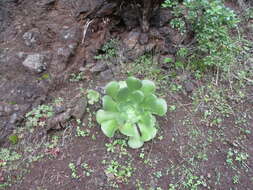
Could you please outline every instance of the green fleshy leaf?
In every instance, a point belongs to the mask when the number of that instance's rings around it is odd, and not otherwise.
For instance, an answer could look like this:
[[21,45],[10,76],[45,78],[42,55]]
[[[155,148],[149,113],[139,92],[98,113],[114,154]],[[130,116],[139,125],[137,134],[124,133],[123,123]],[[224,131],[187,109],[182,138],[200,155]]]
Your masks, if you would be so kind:
[[153,94],[155,91],[155,86],[154,82],[153,82],[149,80],[142,80],[142,86],[141,91],[146,95]]
[[121,88],[123,88],[127,87],[127,85],[125,81],[120,81],[118,82],[121,90]]
[[161,98],[157,98],[155,95],[151,94],[152,95],[149,95],[145,98],[143,102],[143,106],[152,113],[156,114],[160,116],[162,116],[166,114],[167,110],[167,104],[165,100]]
[[131,89],[131,91],[140,89],[142,87],[142,83],[141,80],[138,79],[134,77],[128,77],[128,79],[126,81],[127,85],[129,89],[130,91]]
[[152,111],[156,108],[156,103],[158,98],[155,96],[155,95],[151,94],[146,97],[145,98],[143,102],[143,107],[144,107],[149,110]]
[[134,137],[132,136],[138,136],[138,134],[139,136],[138,131],[135,125],[135,124],[127,123],[125,124],[119,128],[120,132],[125,135],[130,137],[130,136]]
[[120,113],[126,112],[129,107],[129,104],[126,102],[119,102],[118,104],[119,112],[122,112]]
[[120,89],[117,96],[117,100],[120,101],[126,101],[128,98],[130,94],[130,92],[128,88],[126,87],[121,89]]
[[154,114],[156,114],[160,116],[164,116],[166,114],[167,110],[167,104],[165,100],[161,98],[159,98],[158,100],[157,98],[156,104],[154,110],[152,110]]
[[117,121],[120,126],[124,125],[126,121],[128,118],[128,117],[126,113],[120,113],[117,118],[116,121],[117,119]]
[[142,91],[138,90],[133,92],[132,91],[130,98],[131,96],[131,99],[133,102],[140,103],[143,101],[144,97],[144,95]]
[[138,126],[140,130],[141,134],[141,140],[145,142],[150,140],[154,138],[157,132],[157,129],[154,127],[147,126],[140,122],[139,124],[138,122]]
[[156,120],[154,116],[150,113],[149,112],[144,114],[141,116],[141,118],[140,122],[149,127],[154,127],[155,125]]
[[132,148],[134,149],[139,148],[145,143],[142,141],[141,140],[138,136],[138,138],[132,137],[130,137],[128,141],[128,145]]
[[109,83],[108,83],[105,88],[106,94],[110,96],[115,99],[116,98],[118,93],[120,89],[120,86],[118,82],[114,81],[113,81]]
[[102,122],[114,119],[116,119],[120,116],[119,115],[118,113],[102,110],[99,110],[96,114],[96,119],[99,124],[103,123]]
[[107,95],[105,96],[104,96],[102,100],[103,102],[103,108],[107,111],[117,112],[118,111],[116,102],[109,96]]
[[115,120],[109,120],[107,121],[103,121],[101,125],[101,128],[103,132],[106,136],[111,138],[112,137],[113,137],[115,132],[118,128],[117,123]]
[[165,63],[169,63],[173,62],[173,59],[170,57],[166,57],[163,62]]

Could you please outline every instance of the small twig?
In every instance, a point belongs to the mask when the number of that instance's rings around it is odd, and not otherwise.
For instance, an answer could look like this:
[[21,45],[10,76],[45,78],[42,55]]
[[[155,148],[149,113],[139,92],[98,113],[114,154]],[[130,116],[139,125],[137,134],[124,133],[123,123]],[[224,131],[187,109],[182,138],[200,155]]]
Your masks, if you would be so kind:
[[230,89],[232,92],[233,90],[231,79],[231,73],[230,66],[228,72],[228,76]]
[[48,172],[47,168],[44,172],[43,176],[41,180],[41,184],[44,184],[44,180],[47,172]]
[[217,87],[218,85],[219,73],[219,67],[217,67],[216,80],[215,84],[216,84]]
[[[253,83],[253,80],[250,79],[245,77],[240,78],[243,79],[251,83]],[[237,76],[233,74],[233,78],[234,77],[238,80],[239,80],[241,79]]]
[[154,140],[152,140],[152,144],[149,152],[147,158],[149,160],[151,152],[152,152],[154,143]]
[[87,30],[89,26],[94,20],[88,20],[84,26],[83,32],[82,45],[84,42],[85,38],[87,31]]
[[62,148],[65,144],[65,140],[66,136],[65,135],[66,131],[70,128],[66,127],[64,130],[63,134],[62,145],[61,144]]

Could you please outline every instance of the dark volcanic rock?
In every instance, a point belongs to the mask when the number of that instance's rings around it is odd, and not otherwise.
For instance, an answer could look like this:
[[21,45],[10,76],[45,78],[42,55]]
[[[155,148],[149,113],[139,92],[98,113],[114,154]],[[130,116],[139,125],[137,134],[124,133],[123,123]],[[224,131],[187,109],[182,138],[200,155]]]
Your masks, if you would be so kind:
[[4,32],[9,25],[10,25],[11,21],[10,14],[11,16],[10,12],[5,6],[1,5],[1,4],[5,4],[1,1],[0,0],[0,44],[3,41],[5,36],[3,32]]
[[138,44],[138,40],[141,33],[138,31],[131,31],[123,40],[123,42],[126,47],[126,48],[130,50],[136,48],[134,47]]
[[156,15],[153,15],[155,16],[151,18],[151,26],[157,27],[159,27],[157,28],[162,27],[169,23],[171,19],[173,19],[174,16],[173,16],[172,12],[167,10],[168,9],[160,9],[159,12],[158,10]]
[[187,93],[192,93],[194,89],[194,84],[190,81],[185,81],[184,83],[184,87]]
[[123,21],[128,31],[129,30],[130,30],[138,26],[139,24],[139,18],[137,13],[136,15],[136,9],[132,9],[130,4],[127,5],[122,8],[121,14],[120,12]]
[[6,22],[7,16],[7,12],[3,7],[2,8],[0,4],[0,32],[2,32],[4,30]]
[[2,83],[0,89],[0,96],[1,94],[0,101],[0,142],[1,144],[4,140],[11,132],[23,119],[25,115],[29,110],[33,106],[40,104],[45,101],[45,97],[46,92],[32,79],[31,75],[27,79],[25,75],[21,76],[17,75],[15,80],[5,81],[7,80],[1,80]]
[[108,70],[108,67],[106,63],[102,63],[98,62],[89,70],[93,73],[98,73],[106,70],[107,68]]
[[54,107],[55,112],[54,116],[50,118],[46,121],[47,125],[46,129],[44,130],[56,129],[60,128],[62,125],[63,124],[72,117],[73,117],[76,119],[82,120],[83,119],[86,112],[87,103],[87,99],[79,94],[78,95],[74,97],[72,101],[64,103],[64,105]]
[[25,42],[26,45],[30,47],[39,43],[40,32],[39,31],[37,28],[34,28],[28,31],[23,34],[23,38]]
[[26,112],[28,111],[29,105],[19,105],[17,104],[13,105],[9,103],[1,103],[0,101],[0,144],[4,142],[7,136],[11,134],[13,129],[15,129],[18,124],[22,121]]
[[144,45],[148,43],[149,39],[148,34],[146,33],[141,33],[139,40],[140,45]]
[[112,72],[110,71],[112,70],[107,70],[102,72],[101,72],[99,76],[100,77],[102,81],[108,81],[112,79],[114,78],[112,77],[114,77]]

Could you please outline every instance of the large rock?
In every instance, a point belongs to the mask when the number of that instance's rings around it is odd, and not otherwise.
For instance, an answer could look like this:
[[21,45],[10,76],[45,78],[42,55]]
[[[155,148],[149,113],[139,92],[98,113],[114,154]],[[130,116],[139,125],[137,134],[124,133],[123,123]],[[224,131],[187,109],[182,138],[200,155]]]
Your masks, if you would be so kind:
[[76,119],[82,120],[84,117],[86,110],[87,105],[87,101],[86,97],[81,96],[83,95],[78,94],[78,95],[74,97],[72,101],[70,102],[63,103],[63,105],[55,106],[54,109],[54,116],[48,119],[47,121],[47,125],[46,130],[54,129],[58,129],[61,128],[62,125],[72,117],[73,117]]
[[253,69],[253,58],[249,58],[246,62],[246,64],[250,70]]
[[113,75],[112,71],[108,69],[108,70],[101,72],[99,76],[102,81],[107,81],[112,80],[114,76]]
[[126,49],[130,50],[135,48],[135,47],[138,43],[139,38],[141,33],[138,31],[132,31],[124,38],[123,42],[126,48]]
[[64,43],[56,43],[53,45],[53,49],[56,51],[53,56],[52,59],[52,61],[50,65],[50,73],[54,76],[58,75],[60,73],[65,69],[67,68],[69,62],[71,57],[73,56],[77,46],[77,43],[73,42],[74,43],[70,42],[71,43],[62,44]]
[[13,129],[15,129],[17,124],[23,120],[24,116],[28,109],[29,105],[16,105],[18,104],[13,105],[9,103],[1,103],[0,101],[0,144],[4,143],[7,137],[12,133]]
[[191,83],[190,79],[189,81],[185,81],[183,85],[187,93],[192,93],[194,89],[194,85],[192,81]]
[[[148,36],[147,36],[139,31],[138,30],[134,30],[129,33],[128,33],[124,36],[123,37],[123,48],[124,50],[123,55],[126,59],[127,57],[127,61],[133,61],[140,56],[141,56],[146,53],[151,51],[156,48],[157,44],[157,42],[153,40],[148,42],[147,40]],[[143,45],[138,42],[141,41],[141,43],[145,43]],[[142,39],[141,34],[145,39]]]
[[108,70],[108,65],[105,63],[101,62],[97,62],[93,67],[91,67],[90,71],[93,73],[98,73],[106,70],[107,68]]
[[28,55],[26,59],[24,60],[23,65],[30,70],[34,71],[38,73],[40,73],[46,70],[48,62],[47,64],[47,57],[45,55],[36,53],[37,54],[32,54]]

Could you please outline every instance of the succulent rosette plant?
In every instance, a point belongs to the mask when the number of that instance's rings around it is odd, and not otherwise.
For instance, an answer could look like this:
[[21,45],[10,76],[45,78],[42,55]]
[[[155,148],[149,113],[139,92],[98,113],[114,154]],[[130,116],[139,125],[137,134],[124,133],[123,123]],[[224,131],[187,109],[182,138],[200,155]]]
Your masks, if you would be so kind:
[[154,82],[147,80],[140,80],[134,77],[130,77],[125,81],[121,81],[119,82],[113,81],[107,84],[105,88],[106,94],[102,99],[103,105],[103,109],[98,110],[96,117],[97,122],[101,125],[101,128],[104,134],[108,137],[112,138],[117,130],[119,130],[123,134],[129,137],[128,144],[131,148],[138,148],[142,146],[145,142],[150,140],[154,138],[157,132],[156,126],[156,118],[152,115],[164,116],[167,111],[167,104],[165,100],[156,96],[155,93],[156,88]]

